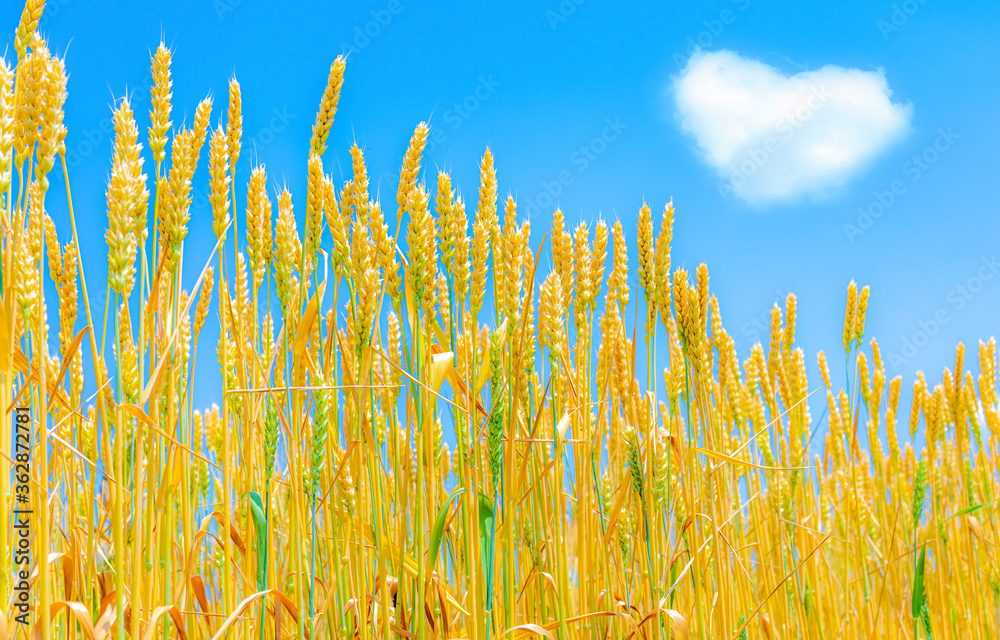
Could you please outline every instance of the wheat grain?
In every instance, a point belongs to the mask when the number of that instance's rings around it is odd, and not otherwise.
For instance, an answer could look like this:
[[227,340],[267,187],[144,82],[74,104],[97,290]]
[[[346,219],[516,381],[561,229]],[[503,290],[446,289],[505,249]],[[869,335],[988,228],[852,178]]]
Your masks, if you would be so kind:
[[291,198],[291,194],[285,188],[279,196],[278,203],[279,213],[274,236],[275,243],[274,264],[275,271],[276,291],[284,309],[290,304],[293,285],[292,281],[293,277],[292,272],[293,265],[298,264],[301,248],[296,230]]
[[229,84],[229,99],[226,130],[226,146],[230,166],[235,168],[240,156],[243,129],[242,128],[242,105],[240,84],[235,78],[231,78]]
[[45,0],[29,0],[25,3],[15,35],[15,49],[18,55],[19,60],[24,57],[27,47],[31,43],[43,12],[45,3]]
[[312,131],[312,137],[310,143],[311,153],[322,156],[326,149],[326,144],[332,122],[336,113],[343,81],[346,62],[343,56],[338,56],[331,65],[327,82]]
[[36,178],[43,192],[47,190],[48,184],[47,174],[53,169],[56,155],[65,153],[65,143],[66,129],[63,123],[63,108],[66,98],[66,85],[67,79],[63,61],[57,58],[48,58],[44,71],[44,75],[40,83],[40,132],[38,140],[37,163],[35,169]]
[[246,209],[246,219],[247,253],[251,270],[254,275],[254,291],[258,290],[263,282],[269,266],[272,244],[269,236],[271,227],[270,215],[271,205],[266,190],[266,171],[264,165],[259,165],[252,170],[246,193],[247,204]]
[[660,231],[656,244],[655,269],[656,286],[659,292],[658,297],[658,303],[661,320],[666,326],[670,310],[670,302],[669,293],[671,289],[670,277],[671,261],[670,247],[672,242],[673,230],[674,209],[672,199],[666,206],[661,220]]
[[843,335],[843,343],[845,350],[849,350],[851,342],[855,340],[855,326],[857,311],[857,287],[853,279],[848,286],[848,296],[846,305]]
[[110,181],[107,190],[107,202],[109,226],[105,236],[108,246],[109,284],[113,290],[127,297],[134,285],[135,264],[138,242],[135,232],[137,211],[145,211],[144,202],[149,193],[144,192],[145,176],[141,174],[142,159],[138,157],[137,130],[129,103],[123,99],[114,116],[115,134],[115,150]]
[[399,184],[397,191],[397,203],[400,211],[406,209],[409,198],[416,185],[419,172],[421,159],[429,132],[429,128],[426,123],[421,122],[416,127],[408,145],[400,175]]
[[869,287],[865,286],[861,291],[858,300],[858,305],[854,323],[854,335],[856,346],[860,346],[864,335],[865,324],[869,294]]
[[478,317],[479,313],[482,308],[485,297],[489,254],[489,230],[484,222],[478,220],[473,223],[473,238],[471,252],[471,308],[474,317]]
[[[499,220],[497,210],[497,182],[492,151],[487,147],[480,165],[480,178],[479,199],[475,217],[476,222],[482,222],[489,235],[489,244],[496,253],[499,236]],[[494,269],[497,264],[494,260]]]
[[[322,241],[323,221],[323,168],[322,161],[319,155],[314,153],[309,156],[307,175],[307,190],[306,209],[305,248],[307,252],[308,259],[312,260],[314,256],[318,251]],[[360,218],[367,220],[367,212],[357,209]],[[365,207],[367,205],[367,192],[364,196]],[[358,162],[356,159],[355,165],[356,171]],[[363,169],[363,158],[360,162]],[[357,149],[356,144],[352,153]]]
[[0,193],[6,194],[11,186],[15,120],[14,72],[7,64],[6,60],[0,57]]
[[164,161],[167,135],[171,125],[170,116],[172,108],[171,98],[172,82],[170,70],[172,55],[169,49],[161,41],[151,60],[152,73],[151,102],[149,136],[149,144],[155,160],[158,165]]
[[194,121],[192,126],[194,146],[193,147],[193,156],[194,162],[197,162],[208,133],[213,102],[210,96],[203,99],[198,105],[195,111]]
[[213,133],[210,141],[209,162],[210,186],[209,200],[212,206],[213,216],[212,227],[217,239],[221,238],[229,223],[229,213],[230,203],[229,198],[231,178],[229,174],[230,164],[230,157],[227,152],[227,133],[220,125]]
[[623,227],[620,221],[616,221],[613,228],[613,267],[609,282],[609,293],[613,291],[614,296],[620,309],[624,310],[629,304],[629,296],[628,273],[629,269],[627,247]]
[[647,308],[647,317],[655,318],[657,306],[657,281],[655,277],[655,260],[652,215],[649,206],[643,201],[639,214],[637,225],[638,271],[639,284],[642,289]]
[[39,132],[45,76],[50,56],[44,42],[36,34],[31,52],[18,64],[15,75],[15,93],[16,99],[15,120],[14,157],[19,167],[23,166],[39,137]]

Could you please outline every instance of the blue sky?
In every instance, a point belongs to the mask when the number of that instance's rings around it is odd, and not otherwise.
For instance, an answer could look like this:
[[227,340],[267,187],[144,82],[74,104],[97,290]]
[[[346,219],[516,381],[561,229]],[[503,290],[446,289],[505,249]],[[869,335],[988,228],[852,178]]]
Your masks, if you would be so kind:
[[[86,271],[95,303],[99,303],[104,281],[105,182],[110,170],[112,101],[130,91],[141,133],[148,124],[149,55],[162,37],[173,48],[174,123],[190,122],[197,102],[210,92],[216,99],[213,122],[223,115],[228,78],[235,73],[243,92],[244,148],[236,183],[245,186],[253,156],[266,163],[273,184],[287,184],[298,202],[304,197],[306,152],[312,123],[332,59],[349,52],[344,88],[325,161],[336,178],[354,140],[365,149],[371,181],[392,202],[402,155],[415,124],[429,119],[433,130],[424,167],[448,169],[468,201],[476,199],[479,159],[487,145],[495,154],[502,197],[510,191],[529,212],[537,242],[558,202],[570,222],[621,219],[634,242],[634,220],[644,198],[658,214],[671,197],[677,208],[672,261],[691,270],[707,261],[726,325],[744,356],[765,331],[769,307],[791,291],[799,296],[798,340],[815,372],[815,352],[826,349],[834,372],[843,368],[840,340],[846,287],[851,278],[872,288],[867,329],[890,355],[889,375],[902,374],[907,389],[919,368],[936,382],[960,339],[970,348],[995,333],[1000,310],[1000,222],[995,192],[1000,135],[995,113],[1000,90],[1000,8],[990,2],[953,3],[929,0],[822,3],[740,1],[637,3],[633,6],[594,0],[488,3],[376,0],[354,3],[219,0],[142,2],[49,0],[40,30],[68,64],[67,142]],[[724,193],[727,173],[706,160],[710,151],[683,119],[718,117],[695,100],[692,113],[680,114],[675,85],[699,44],[705,57],[728,51],[737,62],[727,77],[766,65],[777,83],[833,65],[885,80],[884,104],[904,112],[896,121],[873,116],[858,138],[871,152],[849,170],[794,197],[740,197]],[[207,200],[196,197],[185,267],[191,283],[213,244]],[[823,106],[800,127],[835,141],[843,138],[838,126],[854,127],[871,112],[863,103],[846,125]],[[22,3],[7,2],[0,11],[8,58]],[[756,179],[775,170],[802,171],[802,162],[764,162]],[[65,207],[57,194],[47,200],[58,227],[65,228]],[[197,406],[218,400],[206,384],[195,394]],[[195,189],[207,186],[203,157]],[[804,146],[812,137],[797,133],[790,144]],[[739,113],[733,131],[745,130]],[[748,80],[746,92],[762,90]]]

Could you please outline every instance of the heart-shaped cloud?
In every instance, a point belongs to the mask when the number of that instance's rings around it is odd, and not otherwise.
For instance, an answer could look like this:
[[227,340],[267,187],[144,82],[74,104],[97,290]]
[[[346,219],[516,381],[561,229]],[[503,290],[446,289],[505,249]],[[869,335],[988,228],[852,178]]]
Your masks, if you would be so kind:
[[706,161],[720,172],[720,192],[727,197],[734,196],[755,205],[796,200],[804,195],[820,196],[841,185],[863,168],[869,161],[908,131],[913,105],[894,103],[883,70],[865,71],[829,65],[790,76],[766,64],[725,50],[713,52],[696,52],[672,84],[681,129],[693,136]]

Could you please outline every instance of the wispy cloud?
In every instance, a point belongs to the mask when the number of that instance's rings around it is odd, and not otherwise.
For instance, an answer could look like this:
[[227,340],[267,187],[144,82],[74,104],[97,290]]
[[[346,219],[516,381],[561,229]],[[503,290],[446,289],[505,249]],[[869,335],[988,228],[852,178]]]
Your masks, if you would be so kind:
[[817,70],[788,75],[769,65],[726,50],[694,53],[671,87],[681,128],[693,137],[705,160],[719,171],[721,193],[758,205],[825,195],[857,174],[869,161],[908,132],[913,105],[894,102],[883,70],[867,71],[828,65]]

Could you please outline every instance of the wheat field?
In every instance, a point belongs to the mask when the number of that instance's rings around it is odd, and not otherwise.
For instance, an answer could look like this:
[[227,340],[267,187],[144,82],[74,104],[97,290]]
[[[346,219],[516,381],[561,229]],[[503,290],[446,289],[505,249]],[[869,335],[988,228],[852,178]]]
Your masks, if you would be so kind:
[[[88,280],[80,259],[78,225],[103,223],[74,214],[63,124],[67,69],[36,30],[44,1],[27,0],[9,61],[0,61],[0,201],[3,221],[0,380],[3,390],[0,637],[75,640],[271,638],[732,638],[1000,638],[1000,456],[996,342],[981,342],[968,363],[963,344],[939,381],[887,379],[878,343],[864,332],[870,289],[847,285],[843,338],[847,370],[830,372],[824,352],[809,357],[795,343],[796,297],[772,309],[769,340],[741,363],[702,264],[693,273],[670,263],[674,204],[640,209],[635,238],[599,219],[570,230],[558,209],[536,244],[512,196],[501,200],[491,150],[482,155],[478,195],[467,205],[445,171],[434,174],[421,164],[429,126],[417,124],[402,162],[394,201],[383,205],[371,191],[363,149],[350,147],[352,177],[339,185],[324,170],[327,140],[345,78],[345,58],[333,61],[301,166],[309,178],[306,194],[276,188],[259,162],[245,187],[232,181],[243,130],[239,82],[231,80],[227,104],[198,103],[191,125],[173,120],[185,107],[171,103],[171,51],[161,42],[152,57],[151,127],[140,133],[128,98],[114,101],[114,146],[106,187],[108,282]],[[196,281],[182,279],[195,170],[206,155],[216,246]],[[219,405],[193,407],[192,385],[217,380]],[[220,325],[217,345],[198,340],[209,322]],[[64,184],[66,203],[47,196],[52,181]],[[807,363],[817,362],[822,379],[807,380]],[[58,229],[45,206],[68,214]]]

